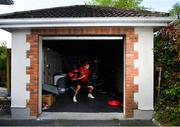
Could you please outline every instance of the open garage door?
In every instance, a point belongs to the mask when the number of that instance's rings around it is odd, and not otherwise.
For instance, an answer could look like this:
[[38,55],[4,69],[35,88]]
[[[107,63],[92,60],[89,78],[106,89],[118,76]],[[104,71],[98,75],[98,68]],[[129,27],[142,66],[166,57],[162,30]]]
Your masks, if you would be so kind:
[[[112,36],[108,37],[93,37],[83,36],[79,37],[78,36],[74,37],[44,37],[42,43],[42,71],[41,75],[42,79],[42,105],[45,112],[90,112],[94,113],[103,112],[123,112],[124,77],[124,42],[123,37]],[[89,79],[95,87],[94,93],[95,99],[90,101],[87,97],[87,89],[83,88],[79,93],[77,97],[79,103],[73,103],[72,98],[75,87],[69,83],[67,75],[71,70],[79,68],[84,61],[89,61],[90,65],[90,70],[91,74]],[[108,101],[113,99],[118,101],[123,104],[117,107],[112,107],[108,105]]]

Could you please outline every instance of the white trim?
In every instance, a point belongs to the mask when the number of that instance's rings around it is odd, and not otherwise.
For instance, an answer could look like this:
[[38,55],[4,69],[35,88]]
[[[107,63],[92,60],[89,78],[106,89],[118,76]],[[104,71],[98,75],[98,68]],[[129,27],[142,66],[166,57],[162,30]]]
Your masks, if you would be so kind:
[[[79,112],[74,113],[68,112],[69,113],[63,112],[58,112],[54,113],[48,112],[49,113],[43,112],[42,112],[39,118],[42,119],[55,119],[56,116],[59,120],[62,116],[64,120],[65,119],[90,119],[88,120],[97,119],[103,119],[101,120],[108,119],[123,119],[125,115],[125,81],[125,39],[123,42],[124,49],[123,54],[124,52],[124,67],[123,72],[124,76],[123,83],[123,94],[124,98],[123,103],[123,112],[121,113],[101,113],[103,112],[95,113],[77,113]],[[125,38],[122,35],[118,36],[86,36],[80,35],[82,36],[57,36],[53,37],[49,36],[43,37],[40,38],[39,48],[42,48],[43,40],[77,40],[101,40],[99,39],[108,40],[121,40]],[[39,52],[39,60],[41,57],[42,59],[42,52]],[[43,67],[42,66],[43,63],[39,61],[39,67]],[[39,80],[39,85],[43,84],[42,83],[42,80]],[[39,91],[42,91],[42,87],[39,87]],[[41,77],[42,73],[39,72],[39,76]],[[39,103],[42,103],[41,99],[40,101],[39,99]],[[39,49],[39,51],[42,51],[42,49]],[[50,115],[49,118],[47,115]],[[46,115],[44,115],[45,113]],[[39,70],[40,72],[40,69]],[[67,116],[64,116],[65,115]],[[69,117],[70,116],[72,117]],[[94,117],[95,116],[97,117]]]
[[174,18],[170,17],[92,17],[88,18],[30,18],[14,19],[0,19],[0,23],[3,24],[3,23],[8,24],[20,24],[29,23],[33,24],[40,23],[44,23],[48,24],[53,22],[54,23],[63,23],[72,22],[76,23],[83,22],[81,23],[86,22],[93,23],[93,22],[95,23],[100,22],[104,23],[105,22],[125,22],[123,23],[127,22],[127,21],[132,23],[137,22],[166,22],[174,20]]
[[57,36],[55,37],[42,37],[42,40],[122,40],[123,38],[123,36],[108,36],[110,37],[104,36]]
[[124,56],[123,60],[124,58],[124,62],[123,65],[124,63],[123,70],[123,113],[125,117],[126,113],[125,111],[126,107],[126,39],[125,37],[123,41],[124,45],[123,43],[124,52],[123,50],[123,58]]
[[139,27],[137,26],[141,27],[139,26],[155,27],[160,27],[167,26],[168,23],[130,23],[126,22],[128,23],[93,23],[95,24],[91,23],[85,23],[67,24],[63,23],[65,24],[52,24],[54,23],[50,24],[30,24],[14,25],[0,25],[0,28],[26,28],[47,28],[52,27],[50,28],[63,27],[96,27],[100,26],[98,27],[109,26],[125,26],[123,27],[129,26],[133,27],[135,26]]
[[25,28],[23,27],[30,28],[49,27],[66,27],[91,26],[165,26],[170,22],[174,20],[174,18],[170,17],[90,17],[86,18],[38,18],[12,19],[0,19],[0,28]]
[[43,47],[42,42],[42,38],[40,35],[39,40],[39,75],[38,73],[39,78],[39,82],[38,97],[39,97],[38,102],[38,112],[39,114],[42,113],[42,78],[43,72],[42,68],[44,67],[43,62]]

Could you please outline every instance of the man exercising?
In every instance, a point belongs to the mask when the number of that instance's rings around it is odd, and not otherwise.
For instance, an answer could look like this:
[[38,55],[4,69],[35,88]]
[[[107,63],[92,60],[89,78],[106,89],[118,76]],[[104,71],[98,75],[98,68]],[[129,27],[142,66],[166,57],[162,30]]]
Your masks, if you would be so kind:
[[80,90],[83,85],[87,87],[89,90],[88,98],[94,99],[95,98],[92,94],[92,93],[94,89],[93,85],[89,82],[89,80],[90,70],[89,72],[90,65],[89,63],[85,63],[84,65],[79,68],[79,70],[80,76],[76,78],[72,78],[71,81],[75,81],[77,83],[75,92],[73,98],[73,102],[77,102],[77,98],[76,97]]

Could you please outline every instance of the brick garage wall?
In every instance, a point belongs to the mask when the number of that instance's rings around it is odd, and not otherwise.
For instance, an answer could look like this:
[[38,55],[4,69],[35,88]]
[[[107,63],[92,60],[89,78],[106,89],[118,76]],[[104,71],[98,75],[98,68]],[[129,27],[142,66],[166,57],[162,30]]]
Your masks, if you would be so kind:
[[137,41],[138,37],[135,33],[134,28],[130,27],[86,27],[88,28],[83,27],[81,28],[57,28],[51,29],[32,29],[30,35],[27,35],[27,42],[30,43],[30,49],[27,53],[27,58],[30,58],[30,65],[26,70],[27,74],[31,75],[30,76],[30,82],[27,86],[27,90],[30,91],[30,100],[28,100],[27,105],[30,109],[31,116],[38,116],[38,86],[39,80],[38,82],[39,70],[39,53],[39,38],[40,36],[63,35],[125,35],[126,39],[125,40],[125,116],[128,118],[133,117],[133,110],[137,108],[138,106],[137,102],[134,101],[134,93],[139,91],[138,90],[138,85],[134,83],[134,77],[138,75],[138,69],[134,67],[134,60],[139,58],[138,57],[138,52],[134,51],[134,45]]

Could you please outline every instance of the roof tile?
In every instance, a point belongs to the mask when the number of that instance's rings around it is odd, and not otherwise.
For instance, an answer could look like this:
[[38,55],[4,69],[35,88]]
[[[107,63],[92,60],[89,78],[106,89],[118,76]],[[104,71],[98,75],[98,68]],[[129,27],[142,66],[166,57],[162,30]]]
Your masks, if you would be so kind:
[[6,14],[0,15],[0,19],[4,19],[19,18],[53,18],[70,17],[167,17],[170,15],[167,13],[157,12],[153,12],[145,10],[126,9],[121,9],[110,7],[105,7],[90,5],[77,5],[73,6],[59,7],[43,9],[26,11],[10,13]]

